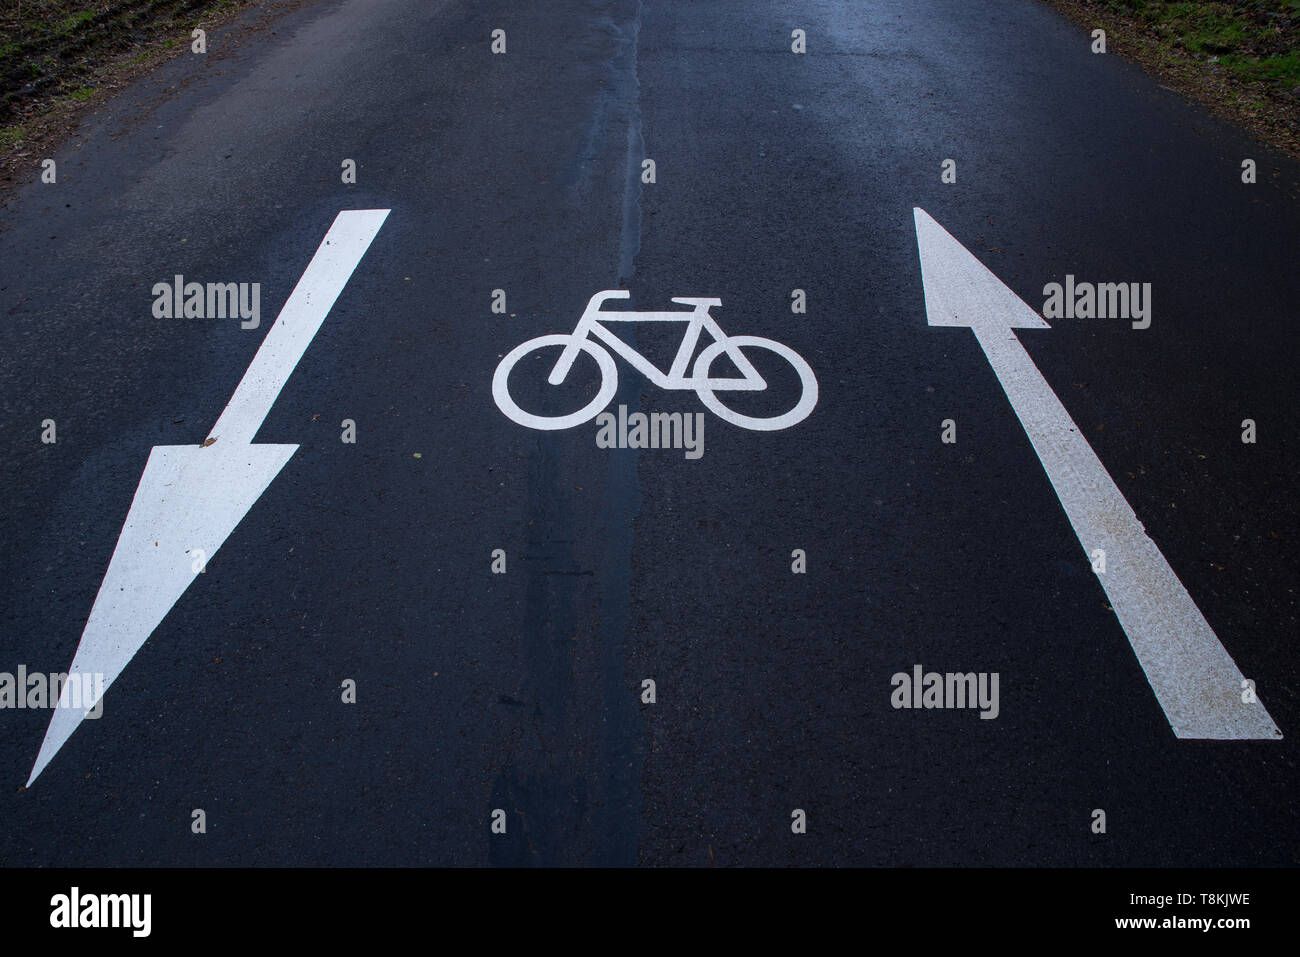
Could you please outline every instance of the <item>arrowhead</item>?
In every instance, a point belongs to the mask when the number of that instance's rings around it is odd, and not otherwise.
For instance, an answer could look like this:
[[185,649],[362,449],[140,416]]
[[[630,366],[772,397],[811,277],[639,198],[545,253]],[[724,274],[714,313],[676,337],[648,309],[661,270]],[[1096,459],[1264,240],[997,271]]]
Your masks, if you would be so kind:
[[161,446],[153,447],[69,671],[69,675],[103,675],[102,684],[73,707],[77,696],[69,697],[70,682],[65,686],[28,781],[29,787],[50,761],[195,578],[200,549],[208,562],[299,446],[295,445],[254,445],[216,442],[208,446]]
[[930,326],[964,326],[986,331],[1011,328],[1049,328],[1047,323],[921,208],[914,208],[914,217],[928,319]]

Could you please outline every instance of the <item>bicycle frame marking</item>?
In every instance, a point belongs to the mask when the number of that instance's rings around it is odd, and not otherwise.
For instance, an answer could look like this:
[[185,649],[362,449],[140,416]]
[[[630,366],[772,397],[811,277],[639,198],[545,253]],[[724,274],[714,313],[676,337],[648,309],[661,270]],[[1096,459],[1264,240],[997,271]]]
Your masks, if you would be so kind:
[[[716,298],[675,297],[672,302],[695,306],[694,311],[625,312],[600,310],[605,299],[630,297],[630,293],[623,291],[606,291],[592,296],[572,335],[573,342],[563,350],[548,379],[549,384],[558,385],[564,382],[580,350],[579,342],[591,336],[599,339],[657,386],[666,390],[697,390],[702,384],[713,390],[760,391],[767,389],[766,381],[736,347],[729,346],[724,350],[740,372],[743,378],[701,379],[685,375],[687,366],[694,355],[701,331],[708,331],[715,341],[728,342],[729,338],[708,311],[712,306],[721,305],[721,300]],[[687,328],[669,371],[664,373],[633,348],[604,326],[603,322],[686,322]]]
[[[695,391],[704,407],[732,425],[756,431],[778,431],[802,422],[817,405],[818,385],[812,369],[800,355],[782,343],[757,336],[729,336],[708,313],[711,307],[722,304],[720,298],[674,297],[672,302],[693,307],[690,311],[602,311],[600,307],[606,300],[631,298],[626,290],[604,290],[592,296],[572,333],[547,334],[527,340],[503,356],[493,375],[492,395],[500,411],[517,424],[540,430],[568,429],[593,419],[616,395],[618,374],[614,356],[620,356],[652,383],[666,390]],[[519,406],[509,391],[509,373],[521,359],[540,348],[560,347],[560,355],[546,380],[555,387],[565,383],[579,352],[587,352],[601,372],[597,395],[578,411],[559,415],[538,415]],[[742,347],[765,350],[785,361],[799,377],[801,391],[794,407],[780,415],[748,416],[723,404],[714,392],[760,392],[769,388],[766,381],[742,351]],[[668,371],[659,369],[607,326],[617,322],[679,322],[687,327]],[[741,376],[716,379],[708,375],[713,362],[725,352]],[[714,341],[695,354],[702,333],[707,331]]]

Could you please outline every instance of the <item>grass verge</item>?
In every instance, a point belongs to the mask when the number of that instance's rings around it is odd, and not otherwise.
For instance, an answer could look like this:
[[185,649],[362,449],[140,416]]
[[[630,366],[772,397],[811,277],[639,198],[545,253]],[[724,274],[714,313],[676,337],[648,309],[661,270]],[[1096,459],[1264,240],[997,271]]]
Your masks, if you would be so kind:
[[1266,143],[1300,160],[1300,0],[1232,0],[1228,2],[1185,2],[1181,0],[1045,0],[1084,28],[1106,30],[1108,51],[1133,58],[1164,85],[1208,107],[1217,114],[1245,127]]

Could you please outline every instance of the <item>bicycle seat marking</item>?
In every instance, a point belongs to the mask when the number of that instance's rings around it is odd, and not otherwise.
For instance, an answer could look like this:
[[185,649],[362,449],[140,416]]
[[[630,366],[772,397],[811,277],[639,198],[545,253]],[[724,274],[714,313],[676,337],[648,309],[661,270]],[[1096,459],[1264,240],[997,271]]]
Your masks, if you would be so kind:
[[[818,383],[810,366],[799,354],[780,342],[755,336],[728,336],[708,312],[711,307],[722,305],[719,298],[674,297],[672,302],[694,307],[691,311],[617,311],[600,309],[605,300],[630,298],[626,290],[604,290],[592,296],[573,333],[544,335],[525,341],[502,358],[493,376],[493,398],[500,409],[511,421],[536,430],[561,430],[593,420],[614,398],[617,388],[617,369],[611,351],[620,356],[661,389],[696,391],[705,408],[732,424],[752,430],[773,431],[788,428],[806,419],[817,403]],[[601,383],[595,398],[577,412],[546,417],[525,411],[515,402],[508,389],[509,373],[521,359],[538,349],[560,346],[560,354],[546,381],[555,386],[563,385],[580,351],[588,353],[596,361],[601,373]],[[766,349],[786,360],[797,371],[802,391],[795,405],[785,413],[769,417],[745,416],[724,406],[714,393],[724,391],[764,391],[768,384],[742,352],[742,347]],[[668,372],[661,371],[605,325],[616,322],[668,322],[686,323],[685,334]],[[708,375],[714,359],[725,353],[740,373],[740,377],[714,378]],[[696,358],[689,377],[686,370],[703,330],[715,339]]]

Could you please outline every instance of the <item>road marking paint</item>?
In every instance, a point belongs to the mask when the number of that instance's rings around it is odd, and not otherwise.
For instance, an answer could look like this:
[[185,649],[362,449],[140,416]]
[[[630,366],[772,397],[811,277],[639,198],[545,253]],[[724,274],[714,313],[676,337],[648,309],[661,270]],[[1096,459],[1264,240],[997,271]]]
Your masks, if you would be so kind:
[[1104,548],[1107,569],[1097,575],[1174,733],[1181,738],[1228,739],[1278,739],[1283,737],[1261,702],[1242,703],[1243,676],[1051,388],[1011,330],[1015,328],[1048,328],[1048,324],[923,210],[915,208],[914,218],[929,325],[971,327],[1038,455],[1085,553]]
[[27,783],[31,785],[166,615],[298,448],[294,445],[250,444],[266,415],[388,215],[388,210],[341,211],[263,341],[209,437],[201,445],[153,447],[68,673],[103,673],[103,687],[80,707],[72,707],[67,686],[54,713]]
[[[666,390],[694,390],[706,408],[730,423],[750,430],[771,431],[786,429],[806,419],[818,401],[818,383],[810,366],[798,353],[779,342],[755,336],[728,336],[708,312],[711,307],[722,305],[718,298],[674,297],[673,302],[694,307],[692,311],[617,311],[600,309],[605,300],[629,298],[627,290],[604,290],[592,296],[573,333],[546,335],[525,341],[505,355],[495,370],[492,384],[493,398],[503,414],[520,425],[539,430],[558,430],[574,427],[592,419],[612,400],[617,388],[617,369],[610,351],[625,359],[652,383]],[[522,410],[509,391],[509,375],[518,362],[539,348],[561,346],[561,351],[547,379],[551,385],[563,384],[580,350],[597,360],[602,382],[595,398],[576,413],[547,417]],[[717,391],[764,391],[768,385],[739,347],[765,349],[784,359],[800,378],[800,395],[793,408],[785,413],[766,417],[745,416],[725,406],[716,396]],[[670,369],[664,373],[606,326],[618,322],[681,322],[686,328]],[[724,352],[740,373],[740,377],[714,378],[708,374],[713,361]],[[715,340],[700,352],[689,376],[685,372],[703,331]]]

